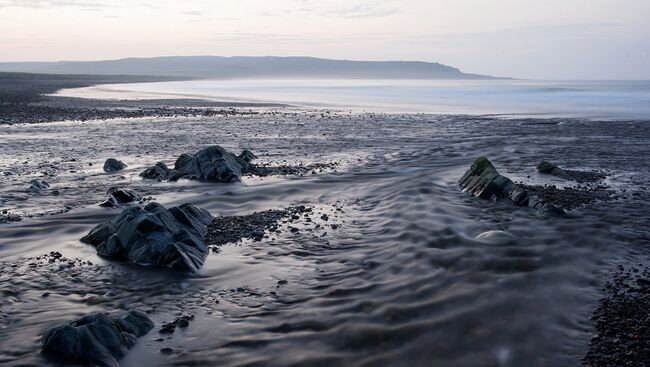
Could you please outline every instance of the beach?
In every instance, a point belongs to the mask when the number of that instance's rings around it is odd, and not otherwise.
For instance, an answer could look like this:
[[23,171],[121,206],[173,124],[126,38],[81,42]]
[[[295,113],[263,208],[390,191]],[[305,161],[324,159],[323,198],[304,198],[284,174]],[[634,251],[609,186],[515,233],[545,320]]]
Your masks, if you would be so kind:
[[[605,365],[610,353],[591,337],[609,338],[617,332],[591,319],[594,314],[607,316],[612,289],[604,286],[621,267],[648,267],[650,177],[648,120],[630,119],[553,118],[449,114],[364,112],[330,106],[315,108],[286,103],[187,99],[107,100],[49,96],[5,102],[0,129],[0,209],[7,220],[0,224],[0,364],[58,365],[40,353],[42,333],[48,328],[87,314],[136,308],[145,311],[155,325],[120,362],[120,366],[159,365],[335,365],[546,366]],[[213,227],[207,240],[211,250],[199,272],[190,275],[145,268],[98,256],[94,247],[78,241],[96,225],[119,214],[124,209],[99,207],[111,186],[133,190],[143,197],[143,203],[156,202],[168,207],[188,203],[209,211],[224,228],[254,220],[263,234],[237,234],[235,241],[220,241]],[[540,161],[551,161],[566,169],[603,174],[597,181],[601,196],[568,206],[564,216],[542,217],[532,209],[501,200],[484,200],[461,191],[458,181],[479,156],[487,156],[500,173],[521,184],[578,188],[589,186],[536,172]],[[294,168],[269,174],[243,175],[240,183],[216,183],[190,179],[146,180],[139,174],[159,161],[172,167],[178,156],[215,145],[233,152],[251,150],[261,166]],[[160,334],[165,324],[185,315],[193,315],[188,326]],[[101,169],[107,158],[120,159],[127,167],[115,173]],[[48,187],[39,191],[25,188],[32,180],[47,181]],[[623,353],[615,362],[639,356]],[[639,330],[635,342],[648,343]]]

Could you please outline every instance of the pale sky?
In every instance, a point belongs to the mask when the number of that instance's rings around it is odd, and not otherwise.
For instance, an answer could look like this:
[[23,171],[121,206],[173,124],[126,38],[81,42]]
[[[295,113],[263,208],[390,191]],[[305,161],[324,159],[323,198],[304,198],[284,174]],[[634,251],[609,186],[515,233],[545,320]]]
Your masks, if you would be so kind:
[[273,56],[306,56],[358,60],[414,60],[438,62],[459,68],[466,72],[525,78],[566,79],[650,79],[650,0],[292,0],[179,0],[0,0],[0,61],[92,60],[170,55]]

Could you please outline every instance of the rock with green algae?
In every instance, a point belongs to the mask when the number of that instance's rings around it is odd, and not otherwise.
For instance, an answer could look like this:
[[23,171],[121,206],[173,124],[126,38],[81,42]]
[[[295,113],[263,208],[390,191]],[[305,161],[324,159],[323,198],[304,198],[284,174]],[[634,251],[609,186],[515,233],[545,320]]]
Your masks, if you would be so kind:
[[516,184],[506,177],[500,174],[492,164],[486,157],[480,156],[471,167],[462,177],[458,182],[462,190],[476,197],[491,200],[506,200],[510,201],[517,206],[527,206],[536,209],[538,213],[544,216],[553,215],[564,214],[563,210],[550,203],[545,202],[521,186]]
[[551,175],[568,180],[574,180],[571,174],[552,163],[547,161],[542,161],[537,167],[537,171],[541,173]]

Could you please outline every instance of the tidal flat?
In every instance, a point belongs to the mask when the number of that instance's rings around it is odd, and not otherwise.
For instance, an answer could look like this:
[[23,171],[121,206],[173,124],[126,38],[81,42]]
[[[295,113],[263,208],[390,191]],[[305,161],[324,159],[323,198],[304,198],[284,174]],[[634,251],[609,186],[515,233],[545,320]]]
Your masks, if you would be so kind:
[[[44,331],[91,313],[139,309],[155,324],[119,362],[121,366],[160,365],[329,365],[554,366],[597,365],[609,351],[592,336],[611,337],[613,331],[591,319],[594,313],[618,320],[612,312],[632,308],[642,323],[644,308],[628,306],[609,311],[607,297],[620,294],[605,286],[619,266],[643,268],[649,265],[650,127],[647,121],[600,121],[581,119],[504,118],[456,115],[353,113],[339,110],[249,106],[223,114],[125,118],[0,125],[0,210],[7,219],[0,227],[0,363],[10,365],[60,365],[65,363],[41,353]],[[186,274],[132,264],[98,256],[94,247],[78,241],[95,226],[120,214],[124,208],[99,207],[110,187],[134,190],[147,202],[157,202],[167,207],[190,203],[214,215],[207,241],[212,248],[199,272]],[[530,208],[474,197],[460,190],[458,181],[479,156],[487,156],[503,176],[536,187],[547,195],[582,185],[535,171],[540,161],[551,161],[568,170],[603,173],[596,187],[613,195],[569,204],[564,216],[542,217]],[[263,174],[244,175],[238,183],[218,183],[184,179],[173,181],[144,180],[139,173],[159,161],[173,163],[178,157],[216,144],[236,153],[248,149],[256,155]],[[107,158],[120,159],[127,167],[113,173],[101,169]],[[33,190],[25,186],[33,180],[45,181],[49,186]],[[636,345],[628,355],[615,351],[620,362],[635,356]],[[639,330],[630,342],[649,343]],[[312,167],[316,169],[275,170],[271,167]]]

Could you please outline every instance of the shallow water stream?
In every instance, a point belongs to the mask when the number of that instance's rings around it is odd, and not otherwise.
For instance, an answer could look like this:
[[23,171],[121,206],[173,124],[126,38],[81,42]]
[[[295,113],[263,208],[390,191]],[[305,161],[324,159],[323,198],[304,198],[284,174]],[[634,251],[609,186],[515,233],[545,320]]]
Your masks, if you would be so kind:
[[[0,126],[0,209],[34,217],[0,227],[0,365],[53,365],[39,353],[42,330],[90,312],[134,308],[146,310],[157,324],[120,363],[124,366],[161,365],[201,365],[522,366],[578,366],[593,330],[589,319],[612,268],[618,264],[648,263],[650,178],[650,126],[647,122],[484,118],[464,116],[323,113],[319,111],[202,118],[146,119]],[[94,225],[120,212],[97,206],[110,186],[128,187],[167,206],[191,201],[217,215],[234,215],[304,203],[330,216],[326,227],[304,222],[299,232],[284,231],[257,242],[247,240],[222,247],[221,252],[210,254],[199,275],[188,277],[99,259],[93,248],[78,241]],[[609,175],[606,183],[619,192],[622,198],[574,209],[570,218],[538,218],[532,210],[471,197],[459,191],[457,180],[479,155],[488,156],[500,172],[518,181],[541,183],[553,181],[534,172],[536,164],[547,159],[569,169],[605,169]],[[266,162],[340,162],[337,169],[300,177],[246,178],[244,183],[231,185],[189,182],[161,183],[141,180],[137,173],[160,160],[170,163],[183,152],[191,152],[215,143],[236,151],[250,149]],[[33,257],[59,250],[66,258],[81,258],[85,264],[68,267],[31,265]],[[158,333],[161,324],[182,312],[196,315],[190,326],[167,337]],[[100,169],[105,158],[118,157],[129,166],[124,172],[108,174]],[[47,180],[51,189],[39,193],[27,192],[22,186],[34,178]],[[479,234],[497,229],[509,233],[483,236]],[[174,349],[171,354],[159,353],[164,346]]]

